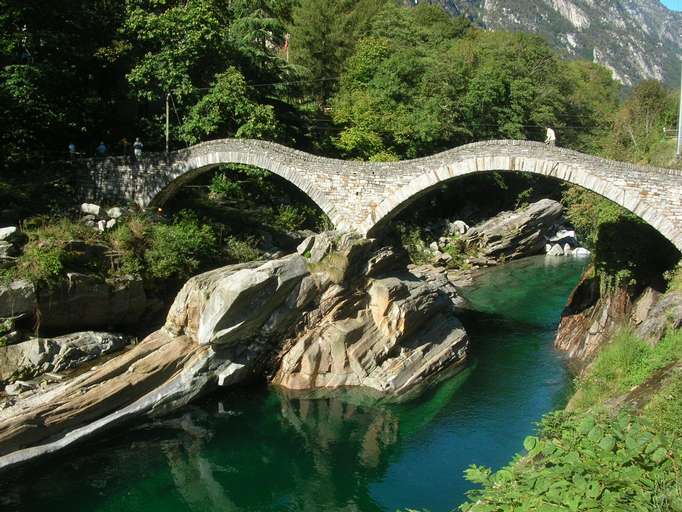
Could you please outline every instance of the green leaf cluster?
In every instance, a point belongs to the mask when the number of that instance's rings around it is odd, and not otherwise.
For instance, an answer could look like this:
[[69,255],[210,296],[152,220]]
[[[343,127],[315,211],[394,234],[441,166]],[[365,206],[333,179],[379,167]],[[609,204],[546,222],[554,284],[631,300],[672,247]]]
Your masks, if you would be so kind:
[[624,413],[616,417],[557,413],[547,420],[548,426],[539,437],[529,436],[524,441],[525,455],[519,455],[514,463],[494,473],[488,468],[473,466],[466,471],[466,478],[482,487],[468,493],[469,502],[459,507],[463,512],[532,511],[623,511],[682,510],[682,485],[679,474],[682,451],[682,439],[672,439],[655,431],[643,421]]

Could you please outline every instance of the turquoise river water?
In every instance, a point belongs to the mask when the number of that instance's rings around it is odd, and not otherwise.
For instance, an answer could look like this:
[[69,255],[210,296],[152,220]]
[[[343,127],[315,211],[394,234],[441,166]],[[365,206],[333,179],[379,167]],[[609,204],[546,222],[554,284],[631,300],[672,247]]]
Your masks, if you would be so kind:
[[11,475],[3,474],[0,483],[0,511],[177,512],[255,512],[284,511],[375,512],[411,508],[440,512],[454,510],[471,487],[462,473],[472,463],[498,468],[507,463],[543,414],[564,404],[571,382],[561,356],[551,348],[561,311],[586,262],[539,257],[522,260],[489,271],[465,294],[475,310],[462,317],[473,344],[470,368],[436,386],[417,399],[401,405],[369,405],[358,393],[335,399],[292,399],[269,389],[240,389],[213,395],[171,417],[122,430]]

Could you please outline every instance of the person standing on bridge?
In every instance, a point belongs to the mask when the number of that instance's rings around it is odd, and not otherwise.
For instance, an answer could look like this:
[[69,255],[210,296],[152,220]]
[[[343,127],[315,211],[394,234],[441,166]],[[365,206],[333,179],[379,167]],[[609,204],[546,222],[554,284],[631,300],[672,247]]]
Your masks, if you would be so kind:
[[142,156],[143,144],[137,136],[133,145],[134,154],[135,158],[139,160]]
[[74,143],[72,141],[70,144],[69,142],[68,148],[69,154],[71,159],[74,159],[76,156],[76,147]]
[[546,135],[545,144],[552,146],[556,146],[556,136],[555,132],[552,128],[548,127],[546,129]]
[[108,151],[108,149],[106,145],[102,140],[98,146],[97,145],[96,152],[97,156],[104,157],[105,157]]

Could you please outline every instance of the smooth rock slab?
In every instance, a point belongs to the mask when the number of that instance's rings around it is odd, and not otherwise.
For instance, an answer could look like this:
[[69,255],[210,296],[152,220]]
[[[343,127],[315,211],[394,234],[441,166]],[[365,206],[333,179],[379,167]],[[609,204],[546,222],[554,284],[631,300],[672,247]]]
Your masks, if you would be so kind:
[[6,227],[0,228],[0,241],[3,241],[8,240],[17,233],[17,228],[13,226],[9,227]]
[[125,336],[116,334],[91,332],[82,332],[54,338],[35,338],[18,344],[0,348],[0,381],[8,381],[15,372],[30,371],[36,375],[53,371],[58,372],[72,369],[101,356],[121,349],[130,343],[131,339]]

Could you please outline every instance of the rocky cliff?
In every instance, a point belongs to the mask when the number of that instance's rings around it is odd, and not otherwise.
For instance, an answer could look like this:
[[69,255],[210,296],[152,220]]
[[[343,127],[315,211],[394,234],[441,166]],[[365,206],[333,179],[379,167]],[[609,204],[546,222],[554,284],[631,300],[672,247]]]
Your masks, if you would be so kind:
[[650,286],[635,289],[619,288],[602,291],[598,278],[594,276],[592,269],[588,269],[577,287],[573,292],[563,313],[555,341],[555,347],[566,353],[576,369],[581,370],[587,366],[620,328],[629,328],[639,337],[654,345],[660,341],[670,329],[679,329],[682,325],[682,294],[673,290],[663,293]]
[[[181,406],[210,389],[268,376],[273,384],[299,392],[323,391],[358,386],[374,392],[377,397],[404,398],[450,369],[457,369],[465,361],[468,345],[466,333],[454,316],[456,292],[443,276],[424,279],[394,268],[398,259],[390,248],[378,246],[377,242],[329,232],[305,241],[297,254],[270,261],[228,266],[194,277],[185,284],[171,308],[164,327],[122,353],[98,365],[46,378],[36,385],[18,389],[16,396],[0,398],[0,469],[59,450],[104,429],[139,416],[159,414]],[[50,341],[51,353],[61,355],[60,344],[75,342],[56,339]],[[56,365],[41,358],[40,370],[57,370]],[[38,351],[46,344],[35,342]]]
[[569,57],[585,59],[599,63],[611,69],[615,78],[630,86],[644,79],[662,80],[670,86],[677,86],[679,82],[679,60],[682,55],[682,13],[670,11],[658,0],[422,0],[414,0],[414,4],[425,1],[442,5],[455,15],[465,15],[481,26],[488,28],[536,33],[548,40],[553,47]]

